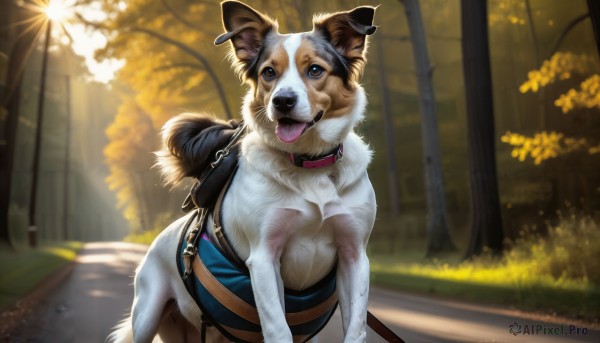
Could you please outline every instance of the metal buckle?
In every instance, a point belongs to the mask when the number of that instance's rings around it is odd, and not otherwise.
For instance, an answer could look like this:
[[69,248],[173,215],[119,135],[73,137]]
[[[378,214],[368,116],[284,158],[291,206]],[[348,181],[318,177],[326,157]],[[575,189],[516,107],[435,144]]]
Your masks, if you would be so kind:
[[224,149],[216,152],[215,157],[216,155],[216,160],[213,162],[211,162],[211,166],[213,169],[217,167],[222,161],[225,157],[229,155],[230,152],[229,149]]
[[215,153],[215,161],[210,164],[213,169],[217,167],[222,161],[226,156],[228,156],[232,147],[238,140],[244,132],[245,130],[245,124],[246,123],[242,122],[235,131],[227,146],[223,149],[220,150]]

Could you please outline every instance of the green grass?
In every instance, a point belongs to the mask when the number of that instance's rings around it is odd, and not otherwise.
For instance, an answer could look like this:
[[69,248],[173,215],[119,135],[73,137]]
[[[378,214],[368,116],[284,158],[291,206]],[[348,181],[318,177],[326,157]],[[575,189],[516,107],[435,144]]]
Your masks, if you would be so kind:
[[41,281],[47,276],[56,271],[61,267],[74,260],[79,250],[83,244],[79,242],[66,242],[64,243],[58,243],[42,245],[36,249],[24,249],[16,252],[0,251],[0,309],[4,309],[12,304],[32,290]]
[[448,298],[505,306],[554,314],[591,321],[598,322],[600,317],[600,226],[589,217],[574,217],[563,220],[543,237],[524,233],[522,238],[516,241],[501,259],[483,256],[467,262],[460,262],[457,255],[438,260],[425,260],[412,253],[396,256],[374,256],[370,257],[372,283],[389,288],[427,294],[433,294]]
[[405,265],[400,262],[385,262],[377,258],[371,258],[371,278],[373,284],[393,289],[441,296],[447,298],[512,307],[524,310],[563,315],[568,317],[596,321],[600,318],[600,288],[589,283],[563,280],[559,281],[530,274],[521,274],[521,281],[517,278],[504,278],[508,270],[500,266],[485,269],[476,267],[469,268],[464,265],[441,267],[430,265]]
[[156,229],[152,230],[146,231],[139,233],[131,233],[124,238],[123,240],[126,242],[142,244],[151,245],[154,240],[163,230],[164,229]]

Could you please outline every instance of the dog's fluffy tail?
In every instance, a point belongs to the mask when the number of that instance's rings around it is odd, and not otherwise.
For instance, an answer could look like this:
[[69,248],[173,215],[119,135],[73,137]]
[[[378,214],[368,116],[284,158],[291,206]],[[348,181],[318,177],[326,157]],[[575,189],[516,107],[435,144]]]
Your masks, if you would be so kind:
[[133,333],[131,316],[129,316],[114,327],[114,331],[110,333],[106,340],[106,343],[133,343]]
[[183,113],[167,121],[162,129],[162,149],[156,152],[157,160],[156,165],[160,170],[166,184],[177,185],[184,177],[199,177],[211,161],[213,154],[227,144],[240,122],[232,120],[228,122],[216,119],[207,115],[190,113]]

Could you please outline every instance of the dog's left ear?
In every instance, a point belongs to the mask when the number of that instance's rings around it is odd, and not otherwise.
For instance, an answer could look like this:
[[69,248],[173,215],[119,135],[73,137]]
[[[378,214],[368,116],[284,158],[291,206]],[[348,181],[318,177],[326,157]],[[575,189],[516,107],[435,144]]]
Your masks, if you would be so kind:
[[371,35],[376,31],[377,27],[373,25],[373,20],[376,8],[369,6],[361,6],[350,11],[318,16],[313,19],[314,31],[318,31],[322,33],[329,42],[335,47],[337,51],[349,61],[352,66],[356,62],[364,62],[367,43],[366,36]]

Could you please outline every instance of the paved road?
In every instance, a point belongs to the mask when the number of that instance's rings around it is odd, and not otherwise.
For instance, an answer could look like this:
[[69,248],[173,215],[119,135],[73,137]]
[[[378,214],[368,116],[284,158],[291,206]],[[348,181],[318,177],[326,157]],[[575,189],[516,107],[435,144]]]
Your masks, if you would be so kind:
[[[515,311],[504,310],[483,306],[469,305],[457,302],[440,300],[377,289],[372,289],[370,294],[369,307],[373,314],[387,325],[407,343],[417,342],[422,343],[480,342],[539,343],[600,342],[600,331],[588,330],[588,335],[557,335],[541,334],[537,335],[523,334],[514,335],[509,332],[509,326],[515,322],[521,326],[521,332],[525,331],[525,325],[537,329],[539,325],[542,334],[544,329],[549,331],[562,326],[568,332],[570,323],[559,321],[545,322],[531,319],[533,316]],[[341,328],[341,317],[338,311],[321,335],[321,342],[337,342]],[[368,343],[386,342],[369,330],[368,335]]]
[[112,242],[108,243],[100,242],[86,244],[77,258],[77,265],[70,276],[64,283],[42,306],[43,315],[37,324],[39,332],[36,342],[47,343],[84,343],[104,342],[112,327],[128,313],[133,297],[132,277],[135,269],[146,252],[147,246]]
[[[103,342],[110,330],[129,309],[133,295],[132,276],[137,264],[145,252],[145,246],[122,243],[91,243],[86,245],[78,258],[78,264],[71,275],[55,294],[47,300],[44,313],[33,329],[40,333],[36,342],[60,343],[81,342]],[[550,329],[565,324],[565,330],[569,330],[569,323],[551,323],[532,320],[526,315],[515,312],[440,300],[373,289],[370,295],[370,310],[387,324],[407,342],[547,342],[551,343],[566,342],[600,342],[600,331],[588,330],[588,335],[512,335],[509,331],[509,325],[516,322],[524,331],[525,325],[541,325],[541,329]],[[320,337],[320,342],[341,342],[341,319],[338,312]],[[370,331],[368,342],[384,342]]]

